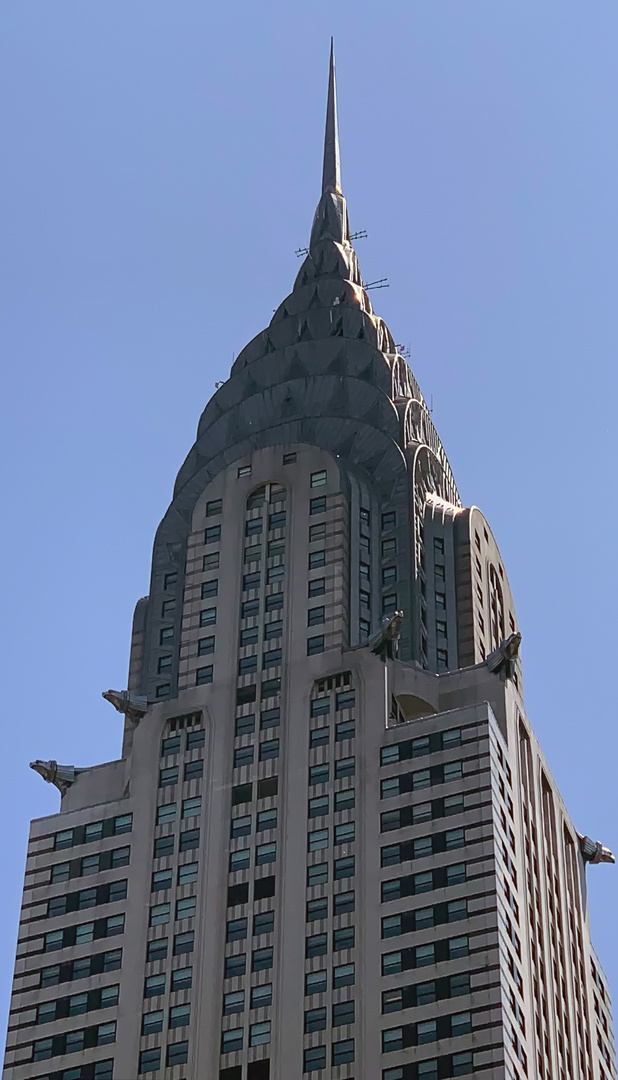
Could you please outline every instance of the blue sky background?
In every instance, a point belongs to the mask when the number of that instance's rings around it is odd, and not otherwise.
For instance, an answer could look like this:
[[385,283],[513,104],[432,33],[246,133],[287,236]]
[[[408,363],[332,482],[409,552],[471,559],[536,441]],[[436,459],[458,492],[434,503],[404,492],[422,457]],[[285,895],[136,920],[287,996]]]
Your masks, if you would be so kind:
[[[37,756],[85,766],[119,755],[121,719],[100,697],[102,689],[125,686],[133,605],[147,591],[152,540],[205,404],[236,355],[290,290],[319,193],[329,37],[336,38],[343,180],[353,228],[369,231],[356,247],[366,280],[388,276],[390,288],[372,296],[397,340],[410,346],[412,367],[428,398],[465,502],[478,504],[489,518],[505,559],[522,627],[526,705],[578,829],[618,849],[616,810],[616,441],[618,109],[618,8],[613,0],[407,0],[214,4],[199,0],[5,0],[0,8],[0,334],[2,393],[3,740],[0,923],[0,1014],[8,1007],[29,818],[56,812],[59,796],[26,766]],[[618,985],[615,925],[617,870],[603,866],[589,870],[593,935],[614,986]]]

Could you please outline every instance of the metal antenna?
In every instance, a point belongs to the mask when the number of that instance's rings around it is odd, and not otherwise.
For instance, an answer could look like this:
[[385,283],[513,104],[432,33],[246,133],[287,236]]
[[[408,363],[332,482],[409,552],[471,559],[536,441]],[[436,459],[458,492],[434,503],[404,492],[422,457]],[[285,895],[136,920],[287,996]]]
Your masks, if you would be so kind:
[[370,289],[378,289],[390,287],[387,278],[381,278],[383,279],[378,279],[370,283],[362,283],[362,286],[366,291]]

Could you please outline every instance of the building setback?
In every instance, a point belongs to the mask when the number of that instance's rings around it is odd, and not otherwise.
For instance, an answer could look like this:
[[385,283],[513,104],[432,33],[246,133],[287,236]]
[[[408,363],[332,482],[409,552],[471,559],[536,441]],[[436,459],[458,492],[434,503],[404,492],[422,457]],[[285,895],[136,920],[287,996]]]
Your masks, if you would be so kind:
[[353,250],[339,172],[334,64],[331,55],[322,194],[295,287],[264,330],[237,356],[228,379],[208,403],[155,539],[150,592],[135,609],[128,690],[104,695],[126,717],[121,758],[86,769],[36,761],[32,766],[61,791],[61,810],[31,826],[3,1080],[341,1080],[438,1080],[465,1075],[513,1080],[608,1080],[616,1076],[608,987],[591,947],[586,904],[586,864],[614,860],[608,850],[576,832],[524,712],[516,614],[503,562],[489,526],[479,509],[462,507],[448,461],[417,383],[384,322],[374,313]]

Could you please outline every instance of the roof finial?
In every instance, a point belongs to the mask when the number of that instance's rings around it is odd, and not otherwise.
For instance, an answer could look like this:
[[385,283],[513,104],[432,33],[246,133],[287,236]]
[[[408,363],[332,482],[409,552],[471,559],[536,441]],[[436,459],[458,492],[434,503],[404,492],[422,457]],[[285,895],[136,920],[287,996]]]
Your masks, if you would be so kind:
[[327,107],[324,150],[322,193],[332,190],[341,193],[341,186],[337,113],[334,48],[333,37],[331,43]]

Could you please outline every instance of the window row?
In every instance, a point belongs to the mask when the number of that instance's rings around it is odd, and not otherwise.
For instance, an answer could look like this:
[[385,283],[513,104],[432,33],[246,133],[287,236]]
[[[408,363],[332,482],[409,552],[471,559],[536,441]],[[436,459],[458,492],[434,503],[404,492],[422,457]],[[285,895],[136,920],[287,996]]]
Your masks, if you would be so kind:
[[[236,705],[239,706],[250,704],[257,700],[257,684],[253,683],[249,685],[238,687],[236,695]],[[270,698],[277,697],[280,692],[281,684],[281,679],[279,677],[262,681],[260,688],[260,696],[262,700]]]
[[126,899],[128,886],[128,881],[124,879],[87,889],[69,893],[49,899],[47,907],[47,917],[51,918],[87,909],[103,904],[112,903]]
[[[259,748],[258,757],[260,761],[275,759],[279,757],[280,743],[279,738],[267,738],[259,743]],[[233,768],[239,768],[253,764],[255,759],[255,746],[253,744],[243,747],[239,747],[234,750],[233,763]]]
[[[157,1072],[161,1068],[162,1062],[162,1050],[160,1047],[141,1051],[139,1061],[139,1074],[142,1075],[151,1072]],[[182,1041],[174,1044],[168,1044],[165,1057],[165,1067],[170,1068],[179,1065],[185,1064],[188,1060],[188,1041]]]
[[[258,570],[243,575],[242,584],[242,592],[249,592],[260,589],[262,582],[262,572]],[[285,568],[283,563],[266,569],[265,581],[266,585],[271,585],[282,581],[285,576]],[[204,623],[199,624],[204,626]]]
[[[154,926],[168,924],[171,920],[171,902],[166,902],[151,906],[149,925]],[[193,896],[179,899],[177,899],[175,907],[175,919],[180,920],[194,917],[197,909],[197,897]]]
[[385,881],[381,885],[381,902],[386,902],[431,891],[440,888],[446,888],[464,883],[467,879],[467,867],[463,862],[442,867],[437,867],[432,870]]
[[[282,648],[277,648],[263,651],[261,662],[261,671],[270,668],[280,666],[282,662]],[[254,672],[258,671],[258,658],[257,653],[249,656],[243,657],[238,661],[238,676],[241,677]]]
[[[243,1028],[233,1028],[223,1032],[221,1039],[221,1055],[242,1051],[244,1044],[244,1037],[245,1033]],[[271,1040],[271,1020],[250,1024],[249,1031],[248,1045],[252,1047],[269,1044]]]
[[[268,515],[268,527],[269,531],[285,528],[286,524],[286,510],[278,510]],[[253,517],[246,521],[245,528],[245,536],[251,536],[259,534],[263,532],[264,524],[264,518],[260,516]]]
[[[333,846],[338,846],[342,844],[350,844],[355,842],[355,821],[351,822],[343,823],[335,826],[333,832]],[[307,849],[309,852],[318,850],[327,849],[330,845],[330,828],[323,828],[308,833],[307,842]]]
[[[232,873],[250,868],[252,852],[251,848],[245,848],[230,853],[229,860],[229,872]],[[276,861],[277,855],[277,846],[275,841],[270,843],[259,845],[255,848],[255,865],[258,866],[267,864]]]
[[[244,551],[244,559],[245,563],[257,562],[261,561],[262,555],[262,534],[260,532],[249,537],[248,544]],[[285,540],[282,538],[276,538],[268,541],[266,549],[266,556],[267,560],[273,560],[278,557],[284,558],[285,550]]]
[[[333,1004],[331,1010],[331,1026],[334,1027],[355,1024],[355,1003],[354,999]],[[304,1033],[308,1034],[316,1031],[327,1030],[327,1007],[321,1007],[305,1011],[304,1017]]]
[[[277,592],[265,597],[264,608],[266,613],[280,612],[284,605],[284,597],[282,592]],[[242,602],[241,607],[241,618],[245,619],[257,617],[260,613],[260,600],[256,597]]]
[[[305,942],[305,955],[306,959],[327,954],[329,950],[328,933],[320,933],[307,936]],[[332,944],[333,952],[351,949],[355,947],[355,926],[346,926],[333,931],[332,940]]]
[[[277,828],[277,822],[278,812],[276,808],[266,810],[260,811],[256,814],[255,829],[256,832],[267,831]],[[253,827],[253,819],[252,815],[245,815],[232,818],[231,823],[231,838],[235,838],[250,835]]]
[[91,1011],[118,1005],[120,986],[116,984],[38,1004],[36,1023],[43,1024],[87,1013]]
[[[270,898],[275,895],[275,891],[276,879],[274,875],[269,875],[255,880],[253,884],[253,897],[254,901]],[[227,901],[227,907],[234,907],[247,903],[249,899],[249,881],[228,886]]]
[[420,823],[441,818],[447,816],[454,816],[463,812],[465,807],[464,794],[457,794],[451,796],[435,799],[429,802],[409,804],[395,810],[383,812],[380,817],[381,827],[381,832],[393,831]]
[[382,975],[386,976],[399,973],[403,971],[426,966],[432,966],[438,963],[459,958],[468,955],[470,950],[468,936],[463,935],[458,937],[431,942],[426,944],[408,948],[382,955]]
[[[232,978],[243,976],[247,973],[248,957],[246,953],[243,952],[225,957],[224,970],[224,978]],[[254,949],[251,953],[251,963],[250,968],[251,972],[270,970],[273,965],[274,951],[272,946]]]
[[437,732],[410,740],[406,740],[381,748],[380,755],[380,765],[387,765],[457,747],[462,744],[462,733],[460,729],[452,729],[447,731]]
[[[170,973],[170,992],[173,993],[183,990],[191,989],[192,985],[192,967],[185,968],[177,968]],[[144,998],[158,997],[166,993],[167,975],[165,973],[147,976],[144,982]]]
[[[175,732],[164,737],[161,744],[161,756],[168,756],[182,753],[183,747],[182,748],[183,737],[181,732]],[[184,739],[184,750],[188,752],[204,746],[205,742],[205,730],[201,728],[186,731]]]
[[114,1063],[113,1059],[107,1059],[103,1061],[90,1062],[81,1066],[73,1067],[63,1070],[56,1070],[43,1076],[38,1076],[36,1080],[112,1080]]
[[[177,871],[176,878],[178,886],[183,886],[194,882],[198,879],[199,862],[190,862],[180,866]],[[174,874],[171,869],[166,869],[153,872],[151,882],[151,892],[168,890],[172,887]]]
[[[266,983],[251,988],[250,992],[249,1005],[251,1010],[270,1006],[272,1003],[272,983]],[[246,991],[244,990],[230,992],[224,995],[223,1004],[223,1015],[230,1015],[245,1012]]]
[[117,949],[46,967],[40,970],[40,987],[42,988],[78,980],[120,969],[122,964],[122,949]]
[[462,827],[446,831],[383,847],[381,851],[381,866],[384,867],[415,859],[426,857],[443,852],[457,849],[465,846],[465,831]]
[[57,832],[54,837],[54,850],[61,850],[113,836],[131,832],[133,815],[129,814],[117,815],[113,817],[84,825],[75,826],[74,828]]
[[381,935],[383,939],[421,930],[431,927],[463,920],[468,917],[468,903],[466,899],[459,899],[448,902],[438,904],[431,907],[417,909],[381,918]]
[[466,973],[415,984],[384,991],[382,995],[382,1013],[385,1014],[430,1004],[439,1001],[470,994],[470,975]]
[[[354,809],[355,805],[355,788],[347,788],[343,790],[335,793],[333,797],[333,808],[335,813],[341,812]],[[308,802],[308,816],[310,819],[325,816],[329,814],[330,802],[330,795],[312,797]]]
[[[326,920],[329,916],[329,897],[321,897],[307,901],[306,908],[306,922]],[[333,898],[333,916],[338,916],[354,912],[355,908],[355,895],[354,891],[350,891],[335,894]]]
[[[322,745],[329,745],[331,737],[331,729],[328,725],[311,729],[309,739],[310,750]],[[335,725],[335,741],[338,742],[349,740],[355,738],[355,720],[346,720]]]
[[[188,1026],[190,1022],[191,1007],[190,1004],[175,1005],[169,1009],[167,1027],[171,1029]],[[163,1030],[164,1022],[164,1012],[162,1009],[143,1014],[142,1020],[141,1035],[145,1036],[158,1033]]]
[[463,764],[460,760],[413,772],[402,774],[381,780],[381,798],[385,799],[395,797],[412,792],[425,789],[435,785],[443,784],[462,779],[463,775]]
[[128,865],[130,860],[130,847],[126,846],[87,856],[65,863],[58,863],[51,867],[50,878],[50,884],[57,884],[92,874],[97,874],[106,870],[119,868]]
[[[175,837],[171,835],[155,838],[153,856],[155,859],[169,856],[174,854],[175,846]],[[179,838],[179,851],[185,851],[194,849],[199,847],[200,841],[200,828],[195,828],[181,832]]]
[[[168,955],[169,942],[167,938],[157,938],[148,942],[147,947],[146,962],[153,962],[167,959]],[[173,956],[187,954],[193,952],[194,946],[194,931],[188,931],[175,934],[173,940]]]
[[47,933],[43,939],[43,952],[55,951],[124,933],[125,915],[121,914]]
[[472,1029],[472,1019],[469,1011],[417,1022],[382,1031],[382,1053],[388,1053],[393,1052],[446,1038],[453,1038],[471,1033]]
[[[253,936],[259,936],[265,934],[271,934],[274,930],[274,921],[275,915],[274,910],[255,913],[253,919]],[[243,940],[247,938],[248,934],[248,917],[240,917],[240,918],[229,920],[226,925],[226,940],[228,943],[236,940]]]
[[[321,784],[327,784],[330,780],[331,770],[329,762],[319,764],[309,767],[309,785],[314,786]],[[347,758],[342,758],[334,762],[333,777],[336,780],[355,775],[355,757],[349,757]]]
[[116,1020],[79,1030],[68,1032],[37,1040],[33,1044],[31,1061],[37,1061],[46,1060],[56,1056],[64,1055],[103,1045],[114,1043],[116,1038]]
[[436,1059],[406,1065],[384,1070],[382,1074],[382,1080],[449,1080],[453,1077],[473,1074],[475,1070],[472,1052],[467,1051],[461,1053],[446,1055]]
[[[343,690],[335,694],[335,711],[341,711],[351,709],[355,707],[355,690]],[[331,696],[324,696],[312,699],[310,707],[310,714],[312,718],[321,715],[329,714],[331,710]]]
[[[252,626],[241,630],[239,643],[241,647],[247,647],[258,643],[260,632],[258,626]],[[281,620],[265,622],[263,629],[263,637],[268,641],[280,638],[283,633],[283,623]]]
[[178,817],[184,819],[201,815],[201,796],[195,797],[183,800],[181,804],[175,802],[163,804],[157,807],[156,825],[161,825],[170,823],[176,821]]
[[[159,770],[159,787],[173,787],[173,785],[178,783],[179,765],[171,765]],[[185,780],[200,780],[204,771],[204,759],[200,757],[197,761],[187,761],[183,775]]]
[[[254,782],[250,781],[240,785],[235,785],[232,789],[232,806],[242,805],[252,801],[254,796]],[[257,800],[276,796],[278,792],[278,776],[271,776],[257,781]]]
[[[354,1038],[340,1041],[333,1042],[331,1049],[331,1066],[335,1067],[355,1061],[355,1049]],[[323,1045],[304,1050],[303,1058],[303,1072],[308,1073],[322,1070],[327,1067],[327,1047]]]
[[[312,887],[328,883],[329,871],[329,863],[325,862],[321,862],[307,867],[307,887]],[[348,856],[333,860],[333,880],[343,880],[355,875],[355,860],[354,856]]]
[[[355,963],[349,963],[332,967],[331,983],[333,989],[340,989],[347,986],[351,986],[355,984]],[[310,996],[317,993],[323,993],[327,992],[328,986],[328,969],[323,969],[318,971],[310,972],[305,975],[305,995]]]

